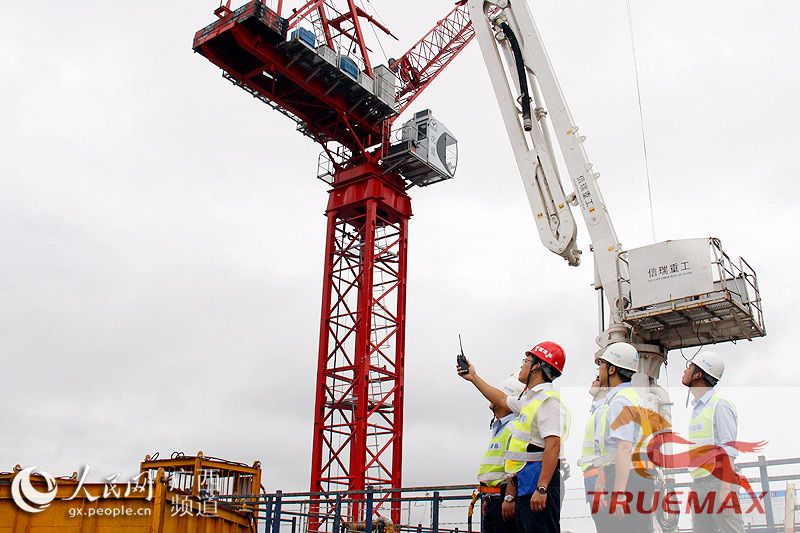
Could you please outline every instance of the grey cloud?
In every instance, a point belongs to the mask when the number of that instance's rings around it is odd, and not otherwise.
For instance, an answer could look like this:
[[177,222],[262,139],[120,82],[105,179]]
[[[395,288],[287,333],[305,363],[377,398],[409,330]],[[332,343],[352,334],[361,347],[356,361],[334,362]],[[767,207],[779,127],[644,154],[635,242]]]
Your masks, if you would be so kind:
[[[180,2],[129,5],[87,2],[81,6],[20,3],[5,8],[6,29],[0,37],[0,120],[0,156],[2,249],[0,358],[4,371],[0,467],[32,463],[61,474],[89,461],[99,474],[134,470],[146,452],[197,451],[244,461],[262,460],[270,488],[305,489],[308,484],[314,379],[322,274],[325,186],[314,179],[317,150],[283,118],[221,79],[218,70],[189,49],[194,31],[211,20],[214,3]],[[429,105],[460,140],[460,168],[456,180],[415,192],[410,242],[405,482],[469,482],[483,442],[487,412],[483,401],[452,375],[457,332],[464,333],[466,348],[489,378],[498,380],[517,367],[523,350],[544,337],[562,342],[570,354],[564,385],[584,386],[591,380],[597,306],[586,232],[580,231],[585,265],[573,270],[540,246],[477,46],[471,46],[418,102],[418,108]],[[754,6],[749,2],[677,3],[633,6],[659,239],[716,235],[736,254],[744,254],[760,271],[770,337],[720,349],[730,360],[729,384],[743,386],[764,372],[776,383],[793,386],[798,374],[791,366],[797,252],[793,126],[800,117],[792,99],[799,80],[789,51],[798,49],[796,3],[772,1]],[[532,4],[592,158],[620,237],[627,248],[648,243],[650,227],[624,4],[539,2]],[[399,54],[451,5],[437,0],[420,17],[409,14],[406,2],[374,2],[401,41],[387,44],[387,54]],[[444,436],[460,444],[444,461],[429,461]],[[666,372],[672,385],[678,382],[683,360],[675,353]]]

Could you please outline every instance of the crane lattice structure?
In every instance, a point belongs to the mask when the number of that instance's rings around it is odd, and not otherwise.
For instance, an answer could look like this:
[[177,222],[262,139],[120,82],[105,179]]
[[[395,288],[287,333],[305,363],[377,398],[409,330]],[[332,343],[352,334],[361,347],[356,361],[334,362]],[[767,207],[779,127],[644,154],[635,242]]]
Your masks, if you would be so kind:
[[[392,124],[475,36],[465,3],[461,1],[401,57],[376,66],[364,36],[369,25],[376,35],[393,36],[390,30],[353,0],[311,0],[284,15],[283,0],[269,6],[264,0],[253,0],[232,11],[229,0],[214,11],[219,19],[195,33],[194,50],[222,69],[223,77],[294,121],[299,131],[321,145],[318,177],[330,185],[327,209],[326,242],[319,343],[310,490],[314,492],[402,487],[402,462],[408,227],[412,211],[408,189],[414,185],[423,186],[451,178],[455,171],[455,139],[426,111],[417,114],[402,128],[402,141],[392,144]],[[348,514],[354,519],[364,518],[364,507],[356,501]],[[392,520],[399,522],[399,507],[392,505]],[[317,530],[321,523],[312,523],[310,529]]]

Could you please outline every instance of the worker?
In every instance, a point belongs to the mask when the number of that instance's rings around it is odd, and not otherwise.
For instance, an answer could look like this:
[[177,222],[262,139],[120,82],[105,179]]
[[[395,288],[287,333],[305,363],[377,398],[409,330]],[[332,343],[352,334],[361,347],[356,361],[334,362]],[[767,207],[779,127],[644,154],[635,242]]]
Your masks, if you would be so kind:
[[[715,506],[720,507],[732,490],[738,493],[738,485],[727,481],[723,481],[711,474],[715,471],[732,470],[734,460],[738,453],[736,449],[725,444],[735,442],[737,438],[738,421],[735,407],[731,402],[720,397],[715,388],[724,373],[725,367],[723,358],[717,353],[710,351],[702,351],[687,362],[687,367],[682,377],[682,383],[689,388],[691,394],[694,398],[688,436],[693,445],[689,452],[690,460],[700,454],[705,457],[711,447],[716,448],[717,453],[712,455],[706,464],[699,465],[695,459],[691,461],[690,473],[693,479],[692,490],[703,502],[710,493],[714,495]],[[692,505],[693,530],[698,533],[744,533],[744,527],[741,511],[728,507],[719,512],[699,512]]]
[[[516,522],[513,512],[513,508],[507,508],[505,517],[502,510],[503,500],[507,491],[507,482],[504,467],[504,457],[511,435],[511,422],[516,416],[507,406],[505,402],[497,403],[490,402],[489,407],[493,414],[491,426],[491,437],[478,472],[479,490],[482,499],[481,532],[486,533],[517,533]],[[500,384],[499,389],[508,396],[517,397],[523,392],[524,387],[513,373]]]
[[[588,417],[585,428],[580,460],[577,465],[582,469],[586,500],[591,506],[599,468],[596,463],[599,456],[599,445],[596,438],[601,417],[606,407],[605,401],[607,389],[601,386],[599,374],[592,382],[588,391],[592,399]],[[597,513],[592,513],[593,520],[597,522]]]
[[506,455],[505,467],[508,483],[503,506],[504,517],[508,517],[513,510],[520,533],[560,533],[560,513],[562,500],[561,463],[563,449],[562,442],[568,435],[569,415],[558,392],[554,390],[552,384],[563,372],[565,361],[565,351],[556,343],[547,341],[538,344],[526,353],[517,379],[525,386],[525,391],[519,398],[508,395],[501,390],[491,386],[478,376],[473,365],[469,362],[467,371],[456,369],[460,376],[473,384],[487,400],[497,405],[506,405],[516,416],[512,423],[511,437]]
[[600,417],[597,435],[597,440],[600,456],[597,461],[600,467],[593,496],[592,509],[598,533],[633,533],[654,532],[653,513],[639,512],[638,501],[643,502],[645,509],[650,508],[654,491],[654,478],[642,474],[642,465],[638,459],[634,462],[633,456],[643,438],[650,434],[649,428],[645,427],[648,419],[646,413],[631,418],[630,411],[644,412],[643,402],[639,392],[631,386],[632,375],[638,371],[639,355],[635,347],[628,343],[618,342],[607,346],[597,360],[600,386],[607,389],[606,406]]

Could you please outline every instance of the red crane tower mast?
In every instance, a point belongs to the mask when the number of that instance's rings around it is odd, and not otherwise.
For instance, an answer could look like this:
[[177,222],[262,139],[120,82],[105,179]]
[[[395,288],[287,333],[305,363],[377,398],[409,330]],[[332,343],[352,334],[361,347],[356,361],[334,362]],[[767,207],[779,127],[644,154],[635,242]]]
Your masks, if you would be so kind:
[[[407,189],[414,185],[424,186],[453,176],[455,164],[446,157],[455,151],[455,139],[426,112],[416,114],[403,128],[401,141],[392,144],[391,126],[398,117],[475,36],[463,0],[456,6],[398,60],[388,60],[389,65],[373,66],[363,32],[366,24],[391,37],[391,31],[351,0],[311,0],[284,17],[282,0],[272,7],[263,0],[254,0],[233,11],[229,1],[214,11],[219,20],[195,33],[194,49],[223,70],[223,77],[296,122],[299,131],[322,145],[319,177],[329,184],[325,256],[318,358],[310,491],[359,490],[369,487],[401,487],[403,419],[408,225],[412,212]],[[355,505],[349,513],[355,518],[363,514]],[[392,507],[392,519],[399,522],[399,508]]]

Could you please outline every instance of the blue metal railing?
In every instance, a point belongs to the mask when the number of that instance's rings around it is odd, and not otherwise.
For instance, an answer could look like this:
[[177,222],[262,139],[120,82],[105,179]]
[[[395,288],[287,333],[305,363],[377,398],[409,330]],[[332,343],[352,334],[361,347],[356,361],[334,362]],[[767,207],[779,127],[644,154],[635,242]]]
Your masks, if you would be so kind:
[[[360,491],[306,492],[285,493],[281,491],[258,495],[220,496],[220,503],[240,508],[246,507],[258,509],[259,531],[267,533],[305,533],[310,529],[330,533],[389,533],[477,533],[480,529],[480,500],[476,501],[474,485],[455,485],[392,489],[370,488]],[[770,490],[779,482],[800,480],[800,471],[791,467],[800,464],[800,458],[767,460],[765,456],[759,456],[757,461],[740,463],[736,466],[745,473],[755,471],[758,475],[748,476],[750,484],[761,486],[757,494],[766,493],[763,500],[764,524],[745,525],[746,531],[775,533],[784,531],[782,523],[777,522],[773,510],[773,496]],[[580,527],[580,519],[591,524],[590,516],[577,513],[573,516],[566,513],[562,505],[562,521],[568,521],[567,530],[592,531],[591,525]],[[569,488],[569,492],[580,493],[565,499],[573,510],[582,505],[583,489]],[[401,512],[401,524],[394,524],[387,519],[392,510]],[[674,489],[691,487],[692,482],[679,480],[669,484]],[[688,475],[685,469],[669,471],[672,477]],[[790,473],[774,474],[777,467],[789,467]],[[690,533],[692,528],[681,528],[673,530],[681,533]],[[473,528],[472,511],[477,513]]]

